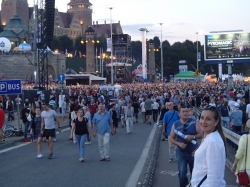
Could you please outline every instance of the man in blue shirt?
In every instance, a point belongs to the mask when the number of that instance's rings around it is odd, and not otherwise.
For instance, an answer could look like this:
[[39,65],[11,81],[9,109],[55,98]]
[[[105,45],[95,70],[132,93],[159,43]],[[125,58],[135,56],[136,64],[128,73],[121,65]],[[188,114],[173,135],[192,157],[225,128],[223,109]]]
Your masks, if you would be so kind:
[[[166,137],[165,141],[166,140],[169,140],[166,138],[170,135],[173,123],[180,119],[178,112],[179,111],[174,110],[174,106],[173,102],[170,102],[167,104],[169,111],[165,113],[163,120],[163,125],[162,129],[163,133]],[[170,155],[169,163],[172,163],[174,161],[175,155],[175,145],[173,144],[169,141],[169,157]]]
[[113,123],[112,117],[108,111],[105,111],[105,105],[101,104],[98,107],[98,112],[96,113],[95,114],[92,121],[93,125],[93,137],[95,138],[97,133],[99,149],[101,157],[100,161],[110,161],[109,154],[109,146],[110,132],[112,136],[114,134]]
[[[192,175],[192,173],[194,162],[194,158],[193,154],[194,152],[198,147],[197,138],[199,138],[203,137],[203,133],[200,129],[199,127],[199,123],[194,119],[193,118],[189,118],[188,114],[189,110],[187,105],[182,105],[179,111],[180,119],[180,120],[174,122],[172,126],[171,135],[170,133],[169,139],[172,143],[176,145],[176,155],[178,163],[179,177],[179,186],[181,187],[185,187],[188,185],[187,170],[187,165],[189,165],[189,170]],[[178,131],[184,135],[184,137],[175,134],[174,130]],[[194,144],[190,141],[194,140],[196,143]]]

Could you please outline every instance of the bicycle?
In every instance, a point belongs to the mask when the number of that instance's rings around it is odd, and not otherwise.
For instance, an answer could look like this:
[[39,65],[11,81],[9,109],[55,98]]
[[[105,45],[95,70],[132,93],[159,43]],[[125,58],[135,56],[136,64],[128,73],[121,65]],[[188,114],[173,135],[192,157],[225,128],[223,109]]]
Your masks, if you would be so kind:
[[11,125],[6,125],[5,127],[4,125],[3,131],[4,137],[10,137],[14,135],[15,134],[17,136],[22,136],[24,133],[22,129],[22,124],[20,128],[21,129],[18,129]]

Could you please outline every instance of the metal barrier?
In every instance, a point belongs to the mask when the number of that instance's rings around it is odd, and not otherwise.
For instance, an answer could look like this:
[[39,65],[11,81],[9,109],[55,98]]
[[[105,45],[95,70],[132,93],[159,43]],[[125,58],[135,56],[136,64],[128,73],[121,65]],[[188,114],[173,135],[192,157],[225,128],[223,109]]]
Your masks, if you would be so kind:
[[152,150],[149,159],[148,165],[146,171],[144,175],[143,183],[139,186],[144,187],[151,187],[153,186],[153,182],[156,168],[158,157],[160,145],[161,135],[162,133],[161,128],[157,128],[155,137],[154,141],[152,145]]

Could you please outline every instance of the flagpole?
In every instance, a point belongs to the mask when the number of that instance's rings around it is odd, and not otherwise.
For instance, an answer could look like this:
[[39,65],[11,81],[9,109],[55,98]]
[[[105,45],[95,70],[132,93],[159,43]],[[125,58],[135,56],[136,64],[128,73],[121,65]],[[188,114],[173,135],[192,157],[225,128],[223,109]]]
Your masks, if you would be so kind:
[[102,55],[102,48],[100,48],[100,54],[99,52],[100,57],[100,61],[99,64],[100,66],[99,69],[100,74],[102,70],[101,68],[103,67],[101,67]]

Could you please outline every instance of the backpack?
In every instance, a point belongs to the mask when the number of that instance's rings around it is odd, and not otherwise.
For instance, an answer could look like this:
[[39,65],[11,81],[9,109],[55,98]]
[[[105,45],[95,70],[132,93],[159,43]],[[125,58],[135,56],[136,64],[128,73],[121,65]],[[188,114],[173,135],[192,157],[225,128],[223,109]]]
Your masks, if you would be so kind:
[[[110,109],[109,112],[111,116],[112,119],[112,113],[113,115],[112,109]],[[119,119],[118,111],[115,109],[116,113],[117,113],[116,118]]]

